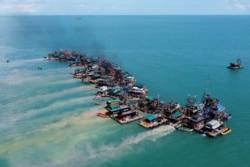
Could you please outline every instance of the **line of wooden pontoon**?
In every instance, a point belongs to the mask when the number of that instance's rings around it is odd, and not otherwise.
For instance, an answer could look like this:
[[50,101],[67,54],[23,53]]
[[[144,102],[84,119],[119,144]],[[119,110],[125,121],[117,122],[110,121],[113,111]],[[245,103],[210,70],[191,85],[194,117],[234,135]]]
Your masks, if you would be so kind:
[[[195,97],[188,97],[186,105],[182,107],[180,104],[173,101],[165,102],[161,101],[159,97],[154,98],[146,95],[148,91],[145,86],[136,82],[135,77],[124,71],[118,66],[103,58],[97,57],[88,57],[84,54],[80,54],[75,52],[71,52],[63,50],[59,50],[52,53],[48,54],[48,59],[63,62],[67,62],[69,66],[73,66],[78,67],[73,74],[73,77],[82,80],[82,82],[95,84],[97,91],[94,100],[96,104],[103,104],[103,97],[111,97],[104,103],[107,110],[107,113],[98,113],[98,116],[106,118],[109,117],[122,124],[128,123],[133,121],[140,120],[139,125],[145,128],[153,128],[167,124],[175,127],[176,129],[186,131],[195,131],[208,135],[206,136],[214,137],[220,135],[225,135],[231,132],[230,128],[226,127],[225,123],[232,115],[225,112],[225,107],[221,105],[218,99],[212,98],[210,94],[204,93],[201,101],[199,104]],[[142,116],[142,112],[147,113],[146,116]]]

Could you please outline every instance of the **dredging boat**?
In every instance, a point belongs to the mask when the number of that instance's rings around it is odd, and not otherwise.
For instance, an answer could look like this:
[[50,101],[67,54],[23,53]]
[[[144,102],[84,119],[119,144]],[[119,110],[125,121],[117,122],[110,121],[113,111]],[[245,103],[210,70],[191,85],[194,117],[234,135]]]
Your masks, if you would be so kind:
[[161,115],[148,115],[146,118],[140,121],[139,125],[145,128],[152,128],[157,127],[161,125],[162,125],[167,122],[167,119],[165,118]]
[[106,114],[111,118],[118,122],[118,123],[123,124],[135,121],[143,118],[143,117],[139,112],[137,109],[134,109],[129,106],[125,105],[121,105],[120,103],[121,103],[119,99],[113,99],[115,100],[111,100],[107,101],[107,104],[106,109],[109,111]]
[[119,112],[118,114],[114,115],[110,115],[110,117],[118,122],[118,123],[123,124],[124,124],[138,120],[143,118],[143,116],[139,114],[139,111],[137,110],[132,109],[124,112]]
[[207,136],[211,137],[215,137],[219,135],[220,133],[221,135],[221,129],[223,128],[224,122],[217,120],[214,119],[210,121],[205,124],[204,128],[204,132]]

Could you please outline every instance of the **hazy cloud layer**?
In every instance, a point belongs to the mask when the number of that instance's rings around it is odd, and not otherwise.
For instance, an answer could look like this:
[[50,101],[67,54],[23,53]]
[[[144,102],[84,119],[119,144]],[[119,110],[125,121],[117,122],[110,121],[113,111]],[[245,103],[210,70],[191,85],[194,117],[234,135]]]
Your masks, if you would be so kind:
[[250,14],[250,0],[211,0],[207,1],[201,0],[200,1],[194,0],[156,0],[158,1],[150,0],[108,0],[104,1],[100,0],[38,0],[0,0],[0,15],[17,14],[29,14],[62,15],[83,15],[87,14],[91,15],[96,14],[138,14],[216,14],[243,14],[247,15]]

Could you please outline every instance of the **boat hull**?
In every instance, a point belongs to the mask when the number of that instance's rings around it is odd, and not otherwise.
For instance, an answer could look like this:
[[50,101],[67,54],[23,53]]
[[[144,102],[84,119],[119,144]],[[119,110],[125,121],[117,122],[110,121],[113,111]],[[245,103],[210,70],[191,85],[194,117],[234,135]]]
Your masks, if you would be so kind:
[[116,120],[118,123],[123,124],[130,123],[131,122],[142,119],[144,117],[139,115],[138,116],[130,118],[128,118],[128,117],[124,119],[120,119],[116,117],[113,119]]
[[227,128],[221,131],[222,136],[223,135],[226,135],[230,133],[231,133],[231,129],[229,128]]
[[110,117],[104,113],[99,113],[101,112],[97,113],[97,116],[105,118],[106,118]]
[[226,68],[234,70],[242,69],[244,67],[232,67],[230,66]]

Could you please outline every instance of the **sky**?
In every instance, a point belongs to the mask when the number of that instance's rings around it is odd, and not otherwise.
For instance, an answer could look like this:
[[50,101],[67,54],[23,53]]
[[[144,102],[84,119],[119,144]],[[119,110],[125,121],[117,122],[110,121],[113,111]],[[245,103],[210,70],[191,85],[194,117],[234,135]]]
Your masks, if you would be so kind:
[[250,15],[250,0],[0,0],[0,15]]

